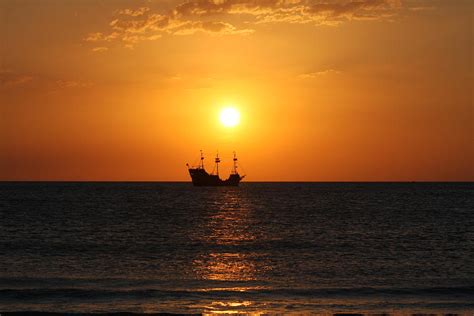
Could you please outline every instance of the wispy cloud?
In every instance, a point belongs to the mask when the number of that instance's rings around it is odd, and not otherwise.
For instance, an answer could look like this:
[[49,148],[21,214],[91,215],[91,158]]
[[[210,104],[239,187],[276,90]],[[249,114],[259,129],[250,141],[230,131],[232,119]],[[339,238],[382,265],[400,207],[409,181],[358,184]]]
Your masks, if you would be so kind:
[[21,86],[30,82],[35,78],[31,75],[25,74],[20,74],[9,71],[0,71],[0,87],[6,88],[11,87]]
[[174,35],[186,35],[193,34],[197,32],[206,32],[212,34],[226,35],[233,34],[247,34],[255,32],[251,29],[239,29],[233,25],[229,23],[217,21],[198,21],[194,22],[188,22],[182,25],[174,30]]
[[57,87],[61,89],[74,88],[81,88],[90,87],[92,84],[88,82],[79,81],[75,80],[58,80],[54,83],[56,83]]
[[100,46],[102,47],[94,47],[92,50],[92,51],[97,52],[103,52],[108,50],[108,47]]
[[333,69],[327,69],[325,70],[301,74],[297,76],[300,79],[312,79],[327,75],[332,74],[340,74],[341,72],[341,71]]
[[409,10],[412,11],[427,11],[434,10],[437,8],[433,6],[416,6],[414,7],[410,7]]
[[126,9],[118,11],[119,14],[132,16],[135,17],[144,15],[146,12],[150,11],[150,8],[146,7],[140,7],[140,8],[133,10],[135,9]]
[[42,91],[56,92],[65,89],[72,89],[87,88],[92,86],[92,83],[80,80],[51,78],[47,76],[27,74],[8,70],[0,71],[0,88],[3,89],[32,89]]
[[190,0],[176,7],[174,13],[179,16],[187,17],[206,16],[221,14],[234,14],[245,15],[253,17],[255,23],[273,23],[277,22],[296,23],[312,23],[318,25],[332,25],[339,24],[345,21],[359,19],[383,19],[395,15],[397,10],[402,6],[400,0],[350,0],[328,1],[302,0],[264,0],[260,1],[252,0],[224,0],[220,1],[212,0],[205,1],[199,0]]
[[336,25],[353,20],[379,20],[393,18],[402,6],[400,0],[339,0],[335,1],[323,0],[319,1],[315,0],[188,0],[180,3],[167,12],[157,12],[147,7],[142,7],[134,9],[128,8],[116,11],[115,16],[109,24],[110,30],[106,32],[98,32],[87,34],[85,41],[104,43],[101,47],[105,47],[105,43],[111,42],[121,43],[126,47],[133,48],[135,44],[144,41],[155,40],[165,35],[188,35],[203,32],[216,35],[243,35],[253,33],[256,25],[266,23],[293,23],[320,25]]

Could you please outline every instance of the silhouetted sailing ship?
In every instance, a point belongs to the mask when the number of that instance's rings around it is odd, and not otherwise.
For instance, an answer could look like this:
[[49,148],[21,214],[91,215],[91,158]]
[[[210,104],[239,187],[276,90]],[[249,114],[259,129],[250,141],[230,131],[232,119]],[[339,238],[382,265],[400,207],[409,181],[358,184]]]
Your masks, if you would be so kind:
[[224,180],[219,178],[219,167],[220,159],[218,153],[215,159],[216,167],[216,174],[210,174],[205,170],[204,165],[204,157],[201,150],[200,165],[194,169],[187,164],[190,176],[191,176],[193,185],[196,186],[238,186],[240,181],[246,176],[240,176],[237,170],[237,157],[234,151],[233,164],[233,168],[231,173],[228,179]]

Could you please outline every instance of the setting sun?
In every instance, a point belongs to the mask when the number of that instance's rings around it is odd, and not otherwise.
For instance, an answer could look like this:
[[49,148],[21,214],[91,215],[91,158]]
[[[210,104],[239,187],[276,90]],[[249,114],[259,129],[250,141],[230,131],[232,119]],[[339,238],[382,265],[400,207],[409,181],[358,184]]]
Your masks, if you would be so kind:
[[222,124],[226,127],[233,127],[239,124],[240,118],[240,114],[238,110],[232,107],[229,107],[222,109],[220,113],[220,120]]

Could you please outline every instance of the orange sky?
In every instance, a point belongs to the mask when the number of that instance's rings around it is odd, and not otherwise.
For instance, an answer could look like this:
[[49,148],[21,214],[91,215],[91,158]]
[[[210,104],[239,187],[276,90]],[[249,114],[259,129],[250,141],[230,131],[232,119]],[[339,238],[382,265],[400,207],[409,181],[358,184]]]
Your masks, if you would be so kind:
[[[102,180],[189,181],[185,163],[197,162],[200,148],[208,155],[208,168],[212,170],[212,157],[218,149],[223,161],[221,170],[226,176],[230,169],[232,151],[236,150],[247,174],[246,181],[409,181],[474,180],[473,45],[473,1],[321,0],[146,0],[141,1],[57,0],[7,0],[0,3],[0,180]],[[241,122],[236,128],[224,128],[218,120],[219,110],[230,103],[240,110]]]

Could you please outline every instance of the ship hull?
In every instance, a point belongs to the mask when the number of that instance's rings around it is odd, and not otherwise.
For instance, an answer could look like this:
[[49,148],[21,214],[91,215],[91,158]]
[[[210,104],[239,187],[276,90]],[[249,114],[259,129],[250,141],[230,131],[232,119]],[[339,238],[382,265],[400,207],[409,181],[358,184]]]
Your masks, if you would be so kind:
[[194,186],[238,186],[243,177],[237,174],[231,174],[229,178],[225,180],[220,179],[217,175],[210,175],[203,169],[196,168],[198,169],[188,169]]

